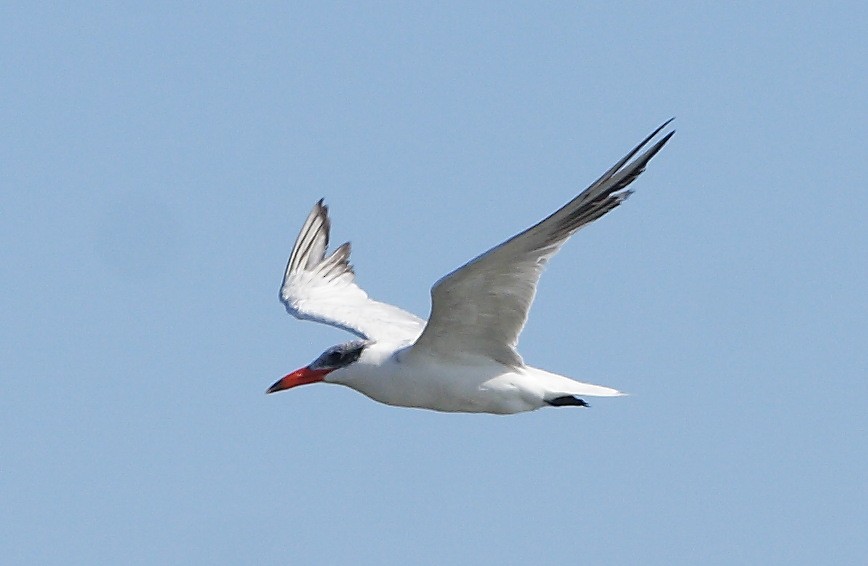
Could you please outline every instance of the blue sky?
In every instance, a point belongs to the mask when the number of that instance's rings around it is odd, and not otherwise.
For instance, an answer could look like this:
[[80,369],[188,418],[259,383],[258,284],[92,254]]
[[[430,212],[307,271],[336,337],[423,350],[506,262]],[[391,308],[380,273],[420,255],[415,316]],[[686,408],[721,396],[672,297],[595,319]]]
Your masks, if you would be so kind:
[[[481,563],[576,562],[617,564],[864,563],[868,554],[868,415],[868,222],[866,5],[858,2],[703,5],[431,3],[208,5],[153,3],[146,8],[92,4],[51,8],[21,2],[0,7],[0,242],[2,335],[0,397],[0,552],[6,564],[183,563]],[[546,410],[514,416],[453,415],[381,406],[343,387],[309,386],[266,398],[264,388],[348,335],[287,316],[276,295],[290,246],[311,205],[322,196],[332,207],[334,243],[352,239],[358,279],[371,295],[425,316],[431,282],[549,213],[591,182],[654,127],[673,115],[678,133],[636,184],[630,202],[576,236],[548,266],[520,346],[529,364],[631,392],[626,398],[596,400],[590,410]]]

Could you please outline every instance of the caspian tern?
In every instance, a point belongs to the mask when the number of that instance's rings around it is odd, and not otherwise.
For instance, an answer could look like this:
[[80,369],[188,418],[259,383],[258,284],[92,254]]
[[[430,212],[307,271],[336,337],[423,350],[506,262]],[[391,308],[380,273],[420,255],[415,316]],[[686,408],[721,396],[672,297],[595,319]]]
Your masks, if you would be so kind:
[[285,273],[279,296],[292,316],[340,327],[361,338],[329,348],[310,364],[283,377],[267,389],[267,394],[314,382],[335,383],[351,387],[370,398],[389,405],[452,412],[509,414],[534,410],[546,406],[588,406],[581,396],[622,396],[616,389],[581,382],[526,365],[515,348],[525,322],[544,266],[574,232],[619,206],[632,192],[624,189],[641,174],[647,164],[675,133],[671,131],[630,162],[671,120],[659,127],[573,200],[540,222],[481,255],[441,279],[431,288],[432,309],[428,322],[397,307],[373,300],[355,283],[348,241],[326,256],[330,229],[328,210],[321,200],[316,203],[297,237]]

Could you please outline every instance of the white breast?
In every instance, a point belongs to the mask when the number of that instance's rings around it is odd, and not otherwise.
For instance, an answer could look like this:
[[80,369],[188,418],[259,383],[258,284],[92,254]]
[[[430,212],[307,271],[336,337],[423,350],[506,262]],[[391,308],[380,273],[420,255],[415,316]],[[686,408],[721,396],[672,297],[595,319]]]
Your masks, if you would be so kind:
[[483,358],[449,363],[421,360],[415,357],[408,359],[403,356],[404,349],[375,344],[368,347],[360,360],[344,369],[329,375],[328,381],[348,386],[377,401],[394,406],[425,408],[447,412],[480,412],[507,414],[533,410],[543,406],[544,389],[533,383],[525,373]]

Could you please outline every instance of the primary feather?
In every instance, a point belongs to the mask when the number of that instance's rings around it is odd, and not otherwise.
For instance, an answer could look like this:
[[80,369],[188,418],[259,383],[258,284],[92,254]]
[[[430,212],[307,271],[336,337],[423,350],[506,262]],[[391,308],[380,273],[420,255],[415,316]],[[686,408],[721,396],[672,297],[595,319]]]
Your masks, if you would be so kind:
[[331,255],[326,256],[329,241],[330,223],[327,206],[320,199],[315,205],[304,224],[297,238],[288,262],[280,292],[280,297],[288,312],[297,318],[311,320],[339,327],[365,339],[376,340],[411,341],[417,337],[424,327],[424,321],[414,315],[394,306],[373,300],[355,283],[355,275],[349,260],[351,248],[349,242],[342,244]]

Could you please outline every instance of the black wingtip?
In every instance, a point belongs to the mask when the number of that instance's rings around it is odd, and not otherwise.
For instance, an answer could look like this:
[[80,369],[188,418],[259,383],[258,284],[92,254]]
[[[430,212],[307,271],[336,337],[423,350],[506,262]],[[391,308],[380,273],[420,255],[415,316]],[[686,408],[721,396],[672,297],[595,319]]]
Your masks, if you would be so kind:
[[[676,118],[673,116],[658,127],[649,135],[645,139],[640,145],[640,148],[646,144],[667,126]],[[652,153],[655,153],[672,137],[676,130],[673,130],[667,134],[659,141],[655,143],[651,148],[656,150]]]
[[677,130],[672,130],[657,142],[655,144],[648,152],[646,163],[663,148],[666,143],[672,138],[676,131]]
[[661,131],[669,124],[674,120],[674,117],[666,121],[655,129],[652,133],[648,135],[642,145],[643,145],[649,141]]

